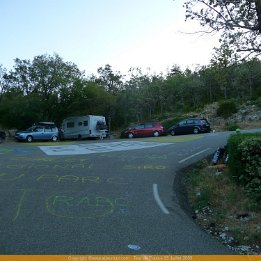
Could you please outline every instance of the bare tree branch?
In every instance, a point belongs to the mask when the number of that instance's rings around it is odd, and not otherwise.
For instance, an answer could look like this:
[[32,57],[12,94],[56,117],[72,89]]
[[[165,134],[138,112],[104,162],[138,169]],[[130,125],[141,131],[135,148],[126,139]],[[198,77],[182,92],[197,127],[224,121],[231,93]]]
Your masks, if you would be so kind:
[[261,0],[187,0],[184,5],[186,9],[186,19],[194,20],[198,20],[201,26],[207,28],[204,32],[223,32],[222,37],[227,37],[229,43],[234,45],[238,49],[247,52],[251,50],[260,53],[261,31]]
[[258,19],[256,20],[258,20],[258,24],[257,29],[258,27],[259,34],[261,34],[261,1],[259,0],[255,0],[256,11]]

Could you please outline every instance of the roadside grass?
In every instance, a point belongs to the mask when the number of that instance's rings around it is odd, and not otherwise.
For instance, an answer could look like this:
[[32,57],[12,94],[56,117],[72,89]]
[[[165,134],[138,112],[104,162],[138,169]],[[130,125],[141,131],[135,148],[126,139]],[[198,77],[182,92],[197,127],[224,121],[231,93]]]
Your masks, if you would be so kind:
[[211,125],[212,129],[216,131],[234,131],[237,129],[235,128],[240,128],[241,130],[254,129],[259,129],[261,125],[261,121],[259,120],[257,121],[248,121],[238,122],[231,124],[230,124],[226,122],[214,124]]
[[160,142],[164,143],[164,142],[168,143],[168,142],[172,143],[179,142],[185,142],[200,139],[204,137],[205,136],[199,135],[189,135],[171,136],[169,135],[167,136],[154,137],[148,138],[143,138],[139,139],[139,141],[156,142]]
[[229,170],[224,165],[216,166],[210,166],[209,160],[203,160],[194,168],[187,173],[185,182],[186,182],[188,201],[189,205],[196,214],[196,220],[202,227],[215,236],[219,238],[221,237],[226,238],[228,244],[235,246],[248,245],[260,249],[261,243],[261,207],[254,205],[246,195],[243,188],[232,182],[229,176]]

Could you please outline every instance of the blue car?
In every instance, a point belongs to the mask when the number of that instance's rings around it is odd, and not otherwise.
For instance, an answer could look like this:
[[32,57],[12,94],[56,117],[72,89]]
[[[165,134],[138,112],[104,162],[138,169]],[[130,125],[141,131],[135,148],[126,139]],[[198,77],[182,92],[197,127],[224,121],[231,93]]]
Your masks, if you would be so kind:
[[21,141],[25,141],[29,142],[36,141],[52,141],[56,142],[57,141],[59,136],[59,132],[58,128],[53,124],[55,123],[46,122],[42,122],[44,123],[40,123],[31,127],[25,131],[20,131],[16,132],[15,136],[16,140]]
[[172,135],[173,136],[175,135],[190,134],[207,133],[211,131],[211,128],[209,122],[204,118],[188,118],[190,119],[185,119],[181,121],[175,125],[170,128],[169,127],[168,133]]

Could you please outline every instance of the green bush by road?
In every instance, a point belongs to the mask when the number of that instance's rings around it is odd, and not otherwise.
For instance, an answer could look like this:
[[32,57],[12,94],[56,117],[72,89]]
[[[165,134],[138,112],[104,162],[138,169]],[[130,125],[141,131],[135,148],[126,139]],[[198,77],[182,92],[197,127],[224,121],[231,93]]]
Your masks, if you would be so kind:
[[232,179],[242,186],[248,195],[253,200],[256,207],[260,208],[261,196],[261,134],[243,134],[233,135],[229,138],[228,142],[228,146],[229,160],[228,162],[230,175]]

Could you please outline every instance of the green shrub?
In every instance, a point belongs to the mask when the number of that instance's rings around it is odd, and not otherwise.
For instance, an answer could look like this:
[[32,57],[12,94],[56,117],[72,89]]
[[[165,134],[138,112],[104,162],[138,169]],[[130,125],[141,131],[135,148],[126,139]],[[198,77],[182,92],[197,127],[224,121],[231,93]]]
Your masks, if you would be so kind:
[[230,174],[234,180],[238,183],[243,186],[247,194],[256,202],[261,202],[261,134],[238,134],[230,137],[228,141],[228,146],[229,160],[228,162],[229,166]]
[[254,102],[253,104],[259,107],[260,109],[261,107],[261,97],[258,97]]
[[239,150],[239,144],[246,138],[244,134],[240,134],[238,135],[232,135],[228,140],[228,152],[229,158],[228,163],[231,177],[238,182],[239,180],[239,176],[243,175],[241,174],[243,166],[241,164],[241,160]]
[[227,128],[228,131],[237,131],[235,130],[239,128],[240,130],[240,126],[239,126],[235,124],[231,124],[233,125],[229,125]]
[[217,116],[219,116],[225,118],[225,119],[232,115],[232,114],[237,112],[237,108],[235,103],[232,101],[224,101],[219,103],[219,106],[217,110]]
[[246,190],[249,196],[255,200],[257,202],[261,202],[261,139],[248,139],[244,141],[239,145],[239,149],[241,152],[241,159],[244,169],[244,171],[243,176],[239,177],[243,180],[241,181],[245,186]]

